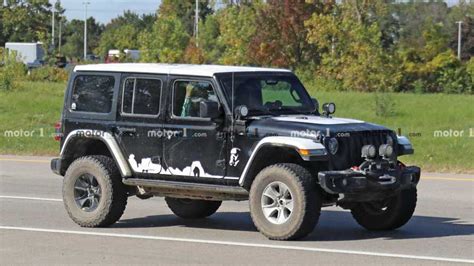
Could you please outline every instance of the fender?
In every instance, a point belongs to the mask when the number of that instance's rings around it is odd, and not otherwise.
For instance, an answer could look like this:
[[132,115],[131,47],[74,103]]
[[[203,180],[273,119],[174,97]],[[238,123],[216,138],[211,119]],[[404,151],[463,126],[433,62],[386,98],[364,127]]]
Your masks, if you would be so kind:
[[397,140],[398,144],[399,152],[398,156],[413,154],[414,152],[413,146],[408,138],[404,136],[397,136]]
[[105,143],[113,157],[118,167],[122,177],[128,177],[132,176],[132,172],[127,162],[122,153],[118,144],[113,135],[107,132],[99,130],[83,129],[76,129],[68,134],[61,149],[60,155],[62,159],[69,143],[75,138],[89,138],[96,139],[100,140]]
[[298,152],[302,159],[306,161],[326,160],[328,155],[326,149],[324,145],[315,141],[311,139],[294,137],[276,136],[266,137],[260,140],[256,145],[239,179],[239,184],[242,186],[245,182],[249,170],[257,156],[261,148],[267,146],[274,146],[287,147],[293,149]]

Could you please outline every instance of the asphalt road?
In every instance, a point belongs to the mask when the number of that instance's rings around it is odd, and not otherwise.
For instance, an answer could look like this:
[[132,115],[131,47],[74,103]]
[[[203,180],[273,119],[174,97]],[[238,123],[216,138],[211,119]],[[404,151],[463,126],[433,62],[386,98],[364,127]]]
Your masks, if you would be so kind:
[[259,265],[306,264],[413,264],[420,265],[468,263],[474,264],[474,176],[424,174],[418,189],[418,207],[412,220],[401,229],[391,232],[368,232],[356,224],[349,212],[336,208],[324,208],[317,228],[309,237],[301,241],[281,242],[268,240],[255,230],[249,215],[247,202],[224,202],[219,212],[207,219],[193,221],[180,219],[170,212],[162,198],[143,200],[134,197],[130,199],[123,218],[111,228],[83,229],[72,222],[66,214],[61,199],[62,179],[49,171],[49,158],[0,156],[0,264],[161,264],[255,264]]

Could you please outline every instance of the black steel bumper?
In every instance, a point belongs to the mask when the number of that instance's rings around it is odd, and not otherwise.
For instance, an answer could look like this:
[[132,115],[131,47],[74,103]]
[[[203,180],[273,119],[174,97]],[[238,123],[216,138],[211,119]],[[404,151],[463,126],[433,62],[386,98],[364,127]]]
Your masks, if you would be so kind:
[[51,169],[54,173],[58,175],[62,175],[61,172],[61,162],[62,162],[61,158],[53,158],[51,161],[50,165]]
[[365,172],[361,171],[356,171],[351,169],[340,171],[325,171],[317,173],[320,186],[327,192],[331,194],[357,194],[376,193],[394,191],[414,186],[416,186],[419,181],[421,172],[420,167],[412,166],[395,169],[388,169],[373,171],[369,171]]

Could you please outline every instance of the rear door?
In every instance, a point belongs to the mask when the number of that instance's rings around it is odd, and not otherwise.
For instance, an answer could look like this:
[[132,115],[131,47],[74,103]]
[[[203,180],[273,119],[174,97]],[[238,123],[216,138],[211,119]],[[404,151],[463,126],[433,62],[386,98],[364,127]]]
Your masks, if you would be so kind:
[[122,76],[119,99],[117,119],[115,133],[124,152],[124,156],[129,163],[135,175],[154,175],[159,174],[162,170],[161,164],[163,155],[162,152],[162,135],[163,113],[164,90],[166,83],[166,75],[151,75],[129,74]]

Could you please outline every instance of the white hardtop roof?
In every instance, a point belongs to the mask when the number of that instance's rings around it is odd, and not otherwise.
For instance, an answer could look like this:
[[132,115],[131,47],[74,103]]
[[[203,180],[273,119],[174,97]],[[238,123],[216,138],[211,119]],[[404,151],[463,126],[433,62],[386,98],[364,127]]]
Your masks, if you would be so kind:
[[253,67],[235,66],[213,65],[203,65],[181,64],[165,64],[143,63],[115,63],[111,64],[101,64],[79,65],[75,67],[74,71],[88,71],[117,72],[134,73],[157,74],[183,75],[198,76],[211,77],[218,73],[245,72],[279,72],[290,73],[290,70],[283,69],[267,68]]

